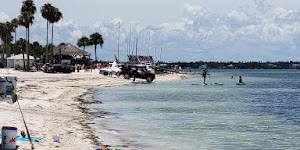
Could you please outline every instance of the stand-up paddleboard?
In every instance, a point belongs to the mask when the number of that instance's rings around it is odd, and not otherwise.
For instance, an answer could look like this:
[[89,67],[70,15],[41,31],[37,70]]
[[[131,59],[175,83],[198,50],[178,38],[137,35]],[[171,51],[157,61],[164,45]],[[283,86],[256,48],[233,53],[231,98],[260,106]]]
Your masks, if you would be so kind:
[[245,85],[245,83],[236,83],[236,85]]
[[191,84],[194,85],[201,85],[205,86],[209,84],[203,84],[199,83],[201,84]]
[[216,85],[224,85],[224,83],[213,83]]

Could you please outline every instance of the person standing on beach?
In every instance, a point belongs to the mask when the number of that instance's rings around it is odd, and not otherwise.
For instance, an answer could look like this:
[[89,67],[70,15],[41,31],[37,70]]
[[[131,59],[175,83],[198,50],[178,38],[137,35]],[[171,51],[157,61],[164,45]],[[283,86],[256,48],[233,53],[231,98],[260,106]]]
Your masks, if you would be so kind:
[[204,84],[206,85],[205,81],[206,81],[207,70],[205,69],[204,68],[202,75],[202,76],[204,79]]

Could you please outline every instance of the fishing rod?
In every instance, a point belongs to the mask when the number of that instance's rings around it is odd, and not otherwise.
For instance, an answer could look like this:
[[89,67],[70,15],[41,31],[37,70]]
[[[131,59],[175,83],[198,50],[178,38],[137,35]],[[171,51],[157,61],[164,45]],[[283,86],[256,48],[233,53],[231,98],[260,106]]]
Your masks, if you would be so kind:
[[[29,141],[30,141],[31,145],[31,149],[34,149],[34,146],[30,135],[29,132],[27,125],[25,121],[23,113],[20,106],[19,102],[17,98],[17,95],[15,95],[16,99],[16,100],[18,103],[19,108],[22,116],[23,122],[25,126]],[[15,93],[15,90],[13,90],[14,92]]]
[[12,84],[12,90],[13,88],[12,93],[13,91],[12,99],[12,103],[17,102],[19,107],[19,111],[20,110],[23,121],[23,122],[25,126],[29,141],[30,141],[31,145],[31,149],[34,149],[34,147],[29,131],[26,123],[25,120],[21,107],[19,101],[17,97],[17,95],[15,91],[15,87],[12,81],[12,78],[10,76],[8,69],[7,70],[8,74],[11,79],[11,80],[10,82],[6,77],[6,81]]

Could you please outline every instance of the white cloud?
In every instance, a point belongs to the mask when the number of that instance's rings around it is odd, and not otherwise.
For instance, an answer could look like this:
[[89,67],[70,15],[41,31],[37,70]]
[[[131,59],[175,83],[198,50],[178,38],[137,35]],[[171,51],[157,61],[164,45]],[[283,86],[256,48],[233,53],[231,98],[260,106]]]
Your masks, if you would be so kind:
[[[138,38],[138,49],[140,54],[150,54],[154,55],[156,46],[157,54],[163,41],[164,57],[164,61],[179,60],[183,61],[216,60],[244,61],[251,60],[294,60],[300,58],[300,52],[297,51],[300,45],[300,10],[289,10],[281,8],[271,9],[272,6],[260,0],[254,0],[254,5],[242,6],[236,9],[227,11],[229,13],[218,14],[204,7],[185,3],[184,8],[183,16],[175,22],[165,22],[155,26],[141,26],[138,20],[129,20],[122,18],[106,19],[95,21],[95,23],[88,26],[82,26],[71,20],[63,20],[55,24],[55,41],[57,46],[61,42],[69,42],[75,45],[78,39],[83,36],[88,36],[95,32],[99,32],[104,37],[104,44],[102,49],[97,51],[97,55],[106,60],[112,60],[117,48],[118,30],[115,25],[119,21],[121,22],[120,49],[120,56],[124,56],[125,62],[129,37],[131,37],[131,51],[135,45],[134,38]],[[87,47],[87,50],[93,54],[93,47]],[[45,33],[45,26],[40,26],[41,30]],[[107,57],[101,57],[104,53]]]
[[269,1],[263,0],[254,0],[254,2],[257,8],[260,12],[264,13],[268,11],[269,11],[269,9],[273,6],[267,2]]
[[168,28],[169,27],[169,23],[163,23],[157,26],[160,28]]
[[82,37],[82,32],[79,30],[75,30],[71,33],[72,39],[78,39]]
[[72,26],[76,28],[80,27],[76,24],[75,24],[74,20],[70,19],[71,20],[62,20],[56,23],[55,22],[55,26],[60,28]]
[[10,19],[10,17],[6,14],[2,12],[0,12],[0,22],[3,22],[11,20]]
[[228,13],[228,17],[237,21],[244,22],[242,21],[247,21],[248,20],[248,16],[246,16],[246,14],[242,12],[241,13],[236,11],[237,10],[234,10]]

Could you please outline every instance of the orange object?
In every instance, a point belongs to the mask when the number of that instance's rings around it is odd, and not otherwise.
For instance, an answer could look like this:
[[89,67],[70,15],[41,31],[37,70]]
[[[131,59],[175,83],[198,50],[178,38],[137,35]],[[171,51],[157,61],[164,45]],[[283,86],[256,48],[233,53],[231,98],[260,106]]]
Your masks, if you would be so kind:
[[117,56],[115,54],[115,58],[116,62],[119,62]]

